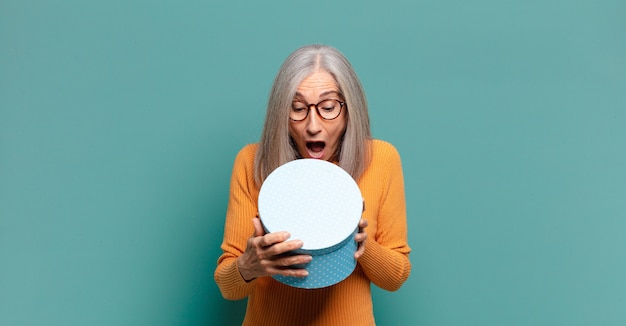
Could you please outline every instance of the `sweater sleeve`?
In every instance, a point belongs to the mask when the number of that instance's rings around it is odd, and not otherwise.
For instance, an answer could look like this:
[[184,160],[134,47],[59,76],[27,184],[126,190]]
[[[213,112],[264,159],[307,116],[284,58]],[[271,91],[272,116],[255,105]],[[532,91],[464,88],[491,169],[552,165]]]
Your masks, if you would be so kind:
[[218,260],[214,278],[224,298],[231,300],[243,299],[248,296],[254,287],[255,281],[246,282],[238,271],[237,258],[243,254],[249,237],[253,234],[254,230],[252,219],[257,213],[256,198],[259,194],[255,187],[253,175],[253,167],[254,153],[256,146],[248,145],[242,149],[236,157],[231,178],[229,199],[224,229],[224,236],[221,248],[223,252]]
[[406,204],[405,199],[403,175],[400,157],[396,149],[388,143],[384,143],[385,146],[379,146],[374,152],[374,163],[382,167],[378,172],[382,175],[380,184],[383,188],[379,206],[375,234],[370,234],[365,244],[365,252],[359,259],[359,263],[362,267],[366,275],[373,283],[382,288],[391,291],[399,289],[409,276],[411,268],[409,257],[410,250],[407,239]]

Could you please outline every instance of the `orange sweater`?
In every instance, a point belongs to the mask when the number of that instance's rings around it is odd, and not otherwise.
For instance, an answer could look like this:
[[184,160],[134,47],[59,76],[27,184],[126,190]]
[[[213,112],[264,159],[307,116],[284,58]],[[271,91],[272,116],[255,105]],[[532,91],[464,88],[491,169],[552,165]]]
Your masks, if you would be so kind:
[[409,276],[411,267],[408,256],[410,251],[407,241],[406,211],[402,168],[399,154],[392,145],[380,140],[372,140],[372,161],[357,183],[363,196],[366,208],[363,215],[370,225],[365,229],[368,237],[365,243],[365,252],[358,260],[357,267],[351,275],[340,283],[322,289],[300,289],[285,285],[268,276],[246,282],[239,273],[236,261],[245,249],[247,240],[254,232],[251,220],[257,213],[257,202],[259,190],[254,181],[253,165],[257,144],[246,145],[237,155],[233,169],[222,250],[214,276],[222,294],[226,299],[235,300],[248,298],[247,309],[243,325],[268,325],[272,326],[289,325],[375,325],[370,288],[371,282],[385,290],[396,291]]

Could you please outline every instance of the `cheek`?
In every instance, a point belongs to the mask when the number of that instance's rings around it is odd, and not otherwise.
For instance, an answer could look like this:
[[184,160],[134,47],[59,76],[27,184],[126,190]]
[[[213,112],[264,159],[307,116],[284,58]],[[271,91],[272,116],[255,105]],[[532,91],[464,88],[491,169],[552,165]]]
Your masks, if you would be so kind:
[[345,121],[345,120],[343,121],[333,128],[332,135],[333,141],[336,141],[342,136],[346,129],[347,125]]
[[289,126],[289,135],[297,142],[300,140],[301,136],[300,136],[301,134],[299,129],[291,124]]

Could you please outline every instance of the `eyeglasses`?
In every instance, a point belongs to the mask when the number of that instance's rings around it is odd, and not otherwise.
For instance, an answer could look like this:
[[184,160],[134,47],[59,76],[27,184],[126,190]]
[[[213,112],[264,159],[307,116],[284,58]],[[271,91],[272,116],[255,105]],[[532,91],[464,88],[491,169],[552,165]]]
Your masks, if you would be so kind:
[[294,121],[301,121],[307,118],[311,107],[315,107],[318,114],[322,119],[327,120],[332,120],[338,117],[341,113],[341,109],[345,106],[345,102],[340,101],[335,99],[327,99],[329,100],[324,100],[316,104],[306,104],[299,102],[294,102],[290,111],[289,118]]

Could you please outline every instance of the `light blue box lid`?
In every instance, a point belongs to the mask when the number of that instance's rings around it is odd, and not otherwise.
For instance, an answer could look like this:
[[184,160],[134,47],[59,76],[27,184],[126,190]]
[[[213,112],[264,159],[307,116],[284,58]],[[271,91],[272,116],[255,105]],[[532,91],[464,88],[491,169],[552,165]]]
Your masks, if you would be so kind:
[[354,239],[363,210],[363,199],[357,184],[347,172],[335,164],[323,160],[311,159],[299,159],[287,163],[274,170],[265,180],[260,190],[258,202],[259,216],[267,232],[288,231],[291,235],[291,239],[303,240],[303,247],[293,254],[300,253],[312,255],[313,260],[304,267],[310,274],[304,278],[289,277],[277,275],[273,276],[278,281],[291,286],[302,288],[320,288],[336,284],[350,275],[356,266],[354,255],[357,245]]

